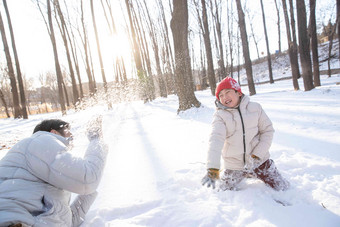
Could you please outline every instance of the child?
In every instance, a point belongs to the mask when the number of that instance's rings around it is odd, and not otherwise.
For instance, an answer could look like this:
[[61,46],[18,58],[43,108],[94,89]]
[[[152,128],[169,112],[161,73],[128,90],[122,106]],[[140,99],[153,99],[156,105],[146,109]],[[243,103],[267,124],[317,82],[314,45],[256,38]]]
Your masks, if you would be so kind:
[[224,163],[224,170],[221,174],[220,188],[223,190],[234,190],[241,181],[246,177],[250,175],[254,176],[261,180],[267,185],[276,190],[287,190],[290,184],[281,176],[270,157],[269,150],[272,142],[274,131],[272,123],[262,108],[260,104],[250,101],[249,97],[243,94],[240,85],[232,78],[228,77],[220,82],[216,89],[216,99],[215,103],[217,108],[213,116],[212,129],[209,141],[209,147],[207,161],[207,174],[202,180],[202,185],[212,186],[215,189],[215,181],[219,179],[221,150]]

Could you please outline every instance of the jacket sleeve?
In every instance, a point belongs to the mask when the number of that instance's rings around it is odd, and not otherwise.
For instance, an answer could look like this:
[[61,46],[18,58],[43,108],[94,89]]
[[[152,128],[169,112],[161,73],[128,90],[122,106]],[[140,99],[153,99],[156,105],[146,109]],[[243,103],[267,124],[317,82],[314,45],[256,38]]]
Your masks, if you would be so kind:
[[73,227],[77,227],[80,226],[85,219],[86,214],[95,200],[97,196],[98,193],[95,191],[96,192],[86,195],[78,195],[73,202],[71,206],[72,216],[72,225]]
[[264,158],[269,156],[269,150],[272,143],[274,131],[274,129],[271,121],[264,111],[260,105],[260,112],[258,124],[259,132],[259,141],[257,145],[253,148],[252,154],[256,155],[258,157],[265,162]]
[[28,168],[35,176],[56,187],[78,194],[89,194],[95,191],[100,182],[107,155],[107,147],[98,139],[91,140],[85,154],[84,158],[74,157],[70,152],[66,152],[67,148],[63,143],[53,136],[46,135],[37,138],[31,143],[26,154]]
[[226,137],[226,126],[224,121],[221,116],[220,117],[217,110],[213,116],[212,129],[209,140],[209,146],[207,160],[207,169],[211,168],[220,169],[220,164],[221,154],[224,144]]

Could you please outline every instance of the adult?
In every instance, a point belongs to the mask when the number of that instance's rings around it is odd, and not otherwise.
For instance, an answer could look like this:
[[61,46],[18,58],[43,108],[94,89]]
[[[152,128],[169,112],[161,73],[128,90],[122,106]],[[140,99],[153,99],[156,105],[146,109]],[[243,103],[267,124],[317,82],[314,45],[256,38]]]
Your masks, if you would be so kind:
[[[101,125],[101,118],[98,118],[90,124],[94,127],[89,127],[87,131],[87,135],[90,141],[86,152],[83,158],[73,156],[69,151],[72,138],[72,134],[70,131],[70,124],[60,119],[54,119],[44,120],[36,126],[31,137],[23,139],[13,146],[3,158],[0,162],[0,226],[79,226],[84,219],[87,212],[94,201],[97,195],[96,189],[100,182],[107,155],[107,146],[103,143]],[[71,204],[70,203],[72,193],[78,194]]]

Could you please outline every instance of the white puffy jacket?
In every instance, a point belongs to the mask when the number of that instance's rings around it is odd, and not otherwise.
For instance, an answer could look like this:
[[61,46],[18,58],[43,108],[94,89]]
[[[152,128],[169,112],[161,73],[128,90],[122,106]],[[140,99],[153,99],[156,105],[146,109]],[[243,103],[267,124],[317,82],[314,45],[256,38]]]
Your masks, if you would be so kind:
[[[207,161],[207,168],[213,168],[220,169],[221,152],[224,162],[224,168],[232,170],[242,170],[250,158],[251,153],[255,155],[261,159],[261,163],[265,162],[270,157],[269,150],[272,142],[274,131],[272,123],[264,111],[259,103],[251,102],[250,101],[249,97],[244,95],[242,98],[238,108],[228,108],[223,106],[220,102],[216,101],[217,108],[213,116],[212,129],[209,141],[209,147]],[[243,136],[243,125],[244,127],[244,139]]]
[[[67,150],[68,142],[64,137],[48,132],[38,131],[30,137],[23,140],[14,145],[2,160],[0,160],[0,226],[7,226],[16,223],[22,223],[28,226],[76,226],[80,225],[86,213],[96,197],[96,189],[100,181],[105,163],[107,154],[107,147],[98,138],[91,140],[84,157],[83,158],[75,157]],[[75,198],[74,202],[70,205],[71,192],[79,195]]]

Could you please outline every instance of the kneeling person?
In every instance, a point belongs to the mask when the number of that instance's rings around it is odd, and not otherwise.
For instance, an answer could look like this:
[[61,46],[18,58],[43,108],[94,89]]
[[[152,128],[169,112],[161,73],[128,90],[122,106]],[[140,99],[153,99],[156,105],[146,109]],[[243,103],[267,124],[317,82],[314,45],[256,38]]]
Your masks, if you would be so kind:
[[[289,184],[281,175],[270,158],[269,149],[272,142],[274,131],[272,123],[264,111],[259,103],[251,102],[248,96],[243,94],[240,85],[232,78],[228,77],[220,82],[216,89],[216,110],[213,117],[212,128],[209,141],[209,147],[207,161],[207,174],[202,180],[202,184],[215,188],[215,181],[220,178],[221,182],[220,187],[223,190],[232,190],[247,176],[252,175],[263,181],[267,185],[276,190],[288,190]],[[224,163],[224,171],[220,174],[220,164],[221,152]]]
[[[87,134],[90,142],[84,157],[83,158],[75,157],[68,151],[70,141],[72,137],[69,123],[58,119],[45,120],[36,126],[31,137],[22,140],[12,147],[0,162],[0,226],[79,226],[83,221],[87,212],[94,201],[97,194],[96,189],[100,182],[107,155],[107,147],[103,142],[101,128],[101,119],[98,117],[96,126],[88,129]],[[71,193],[79,194],[71,205],[70,203]]]

